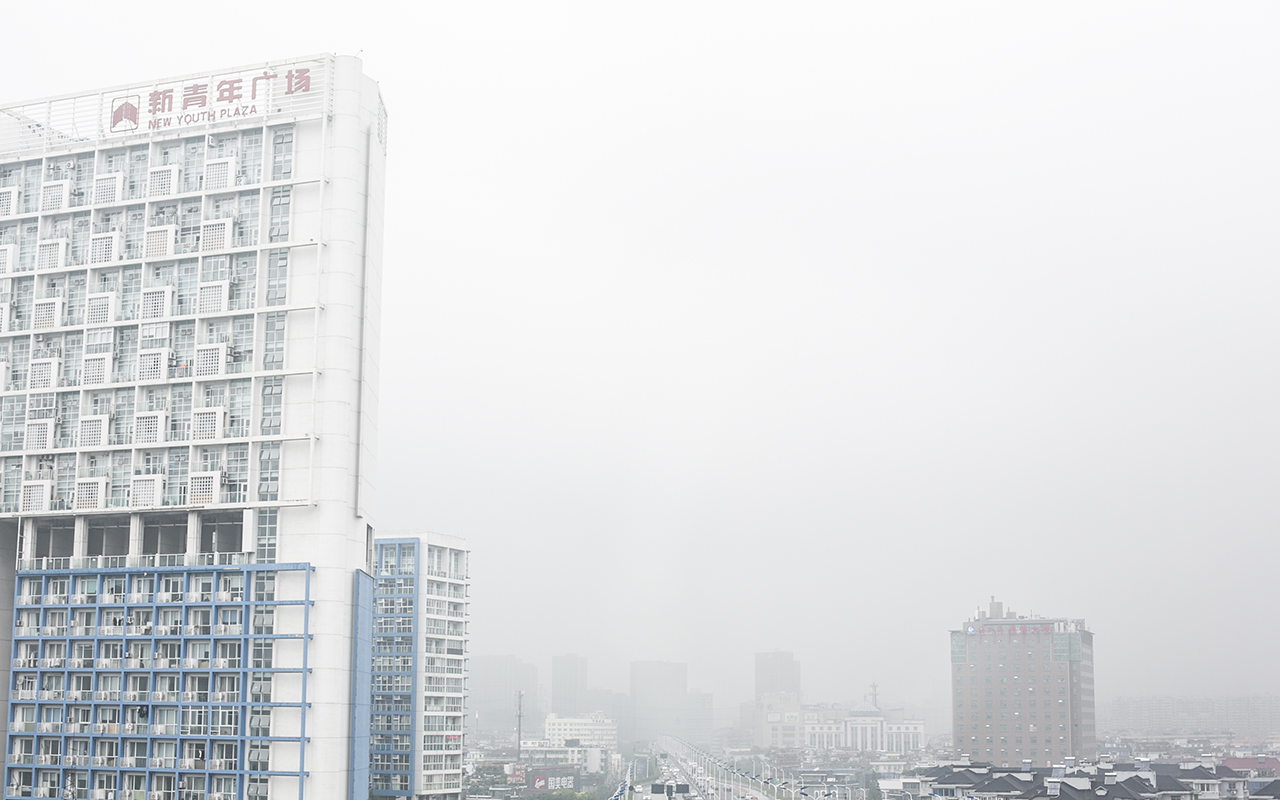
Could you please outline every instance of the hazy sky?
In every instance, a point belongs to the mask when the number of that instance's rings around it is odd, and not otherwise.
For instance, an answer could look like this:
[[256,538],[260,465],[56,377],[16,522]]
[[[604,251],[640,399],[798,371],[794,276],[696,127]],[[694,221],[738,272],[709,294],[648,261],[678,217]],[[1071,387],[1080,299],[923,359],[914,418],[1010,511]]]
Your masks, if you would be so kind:
[[514,653],[548,668],[551,653],[573,651],[591,658],[592,683],[624,690],[631,659],[688,660],[691,683],[732,704],[751,694],[752,652],[782,647],[799,655],[809,700],[859,698],[874,679],[885,697],[913,702],[946,695],[947,635],[993,593],[1017,610],[1085,618],[1096,633],[1098,694],[1277,692],[1280,420],[1277,216],[1280,212],[1280,8],[1273,3],[635,3],[209,3],[6,3],[2,103],[322,51],[363,54],[367,72],[380,80],[390,116],[380,527],[424,527],[467,536],[473,551],[473,653]]

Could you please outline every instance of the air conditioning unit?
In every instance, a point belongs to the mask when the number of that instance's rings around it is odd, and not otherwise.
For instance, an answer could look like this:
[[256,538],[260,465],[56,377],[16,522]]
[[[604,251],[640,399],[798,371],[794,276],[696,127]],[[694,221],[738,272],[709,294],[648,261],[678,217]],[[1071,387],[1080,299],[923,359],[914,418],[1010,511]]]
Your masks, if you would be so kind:
[[195,505],[202,505],[215,503],[219,501],[220,488],[225,482],[225,471],[215,472],[194,472],[189,474],[188,495],[188,503]]
[[213,692],[211,695],[212,702],[220,703],[221,702],[227,702],[227,692]]
[[36,270],[45,270],[56,269],[67,265],[68,255],[70,248],[70,240],[63,238],[57,239],[47,239],[39,242],[36,257]]
[[175,593],[171,592],[161,592],[157,594],[157,602],[162,603],[166,603],[177,602],[179,598],[175,597]]
[[236,185],[235,179],[240,170],[240,159],[236,156],[226,157],[208,160],[205,165],[203,188],[207,191],[217,191],[232,188]]
[[181,166],[177,165],[164,166],[151,168],[148,173],[148,196],[153,198],[173,195],[181,191]]
[[83,594],[75,594],[70,597],[70,603],[80,605],[88,604],[92,602],[92,596]]
[[135,417],[133,444],[158,444],[163,442],[165,433],[168,428],[168,411],[149,411],[137,413]]
[[124,247],[123,234],[117,231],[92,235],[90,242],[89,260],[91,264],[104,264],[123,259]]
[[135,691],[127,691],[123,693],[123,698],[125,702],[138,702],[144,700],[143,695],[146,694]]
[[203,222],[201,230],[201,251],[206,252],[222,250],[233,246],[234,220],[230,218]]
[[29,364],[28,381],[28,388],[32,390],[45,390],[57,388],[58,380],[62,370],[62,359],[58,357],[32,359]]
[[217,669],[226,669],[231,667],[231,659],[227,658],[214,658],[212,666]]
[[141,319],[156,319],[163,318],[172,313],[174,293],[173,287],[164,286],[144,288],[141,293]]
[[109,325],[116,321],[119,314],[120,306],[119,293],[112,291],[108,292],[89,293],[86,300],[85,323],[89,325]]
[[123,173],[97,175],[94,180],[92,201],[95,205],[116,203],[122,201],[125,176]]
[[[225,424],[226,416],[226,410],[220,407],[194,409],[192,413],[191,437],[193,441],[207,441],[221,439]],[[204,374],[197,370],[197,375]]]
[[75,504],[76,510],[83,510],[102,509],[107,507],[108,491],[108,480],[104,478],[95,478],[93,479],[78,479],[76,483]]
[[79,421],[79,430],[77,442],[79,448],[97,448],[107,446],[111,420],[110,416],[104,415],[82,416]]
[[85,355],[82,364],[81,381],[82,385],[89,386],[102,385],[110,382],[112,376],[113,360],[113,355],[109,353]]
[[105,734],[107,731],[107,725],[103,723],[95,723],[92,727],[93,733],[98,734]]
[[144,259],[158,259],[171,257],[175,253],[178,230],[178,225],[164,225],[146,228],[144,235]]
[[157,381],[166,379],[168,374],[168,368],[170,361],[173,357],[173,351],[167,347],[140,350],[138,356],[138,365],[137,380],[142,381]]
[[[137,508],[146,508],[162,506],[166,489],[166,476],[162,474],[154,474],[152,475],[137,475],[132,477],[130,496],[130,506]],[[168,602],[166,599],[158,602]]]
[[194,365],[194,376],[199,377],[217,376],[224,373],[229,345],[225,342],[213,344],[197,345],[195,352]]
[[192,658],[182,659],[182,664],[183,668],[199,668],[199,659]]
[[111,699],[112,692],[108,691],[98,691],[93,694],[96,701],[106,701]]
[[56,443],[56,420],[46,419],[26,422],[24,449],[29,450],[44,450],[52,448]]
[[18,261],[18,249],[16,244],[5,244],[0,246],[0,275],[8,274],[17,271]]
[[33,300],[32,325],[33,330],[45,330],[55,328],[61,325],[64,316],[65,306],[65,299],[60,297]]
[[68,207],[74,182],[70,180],[59,180],[42,183],[40,212],[53,212],[62,210]]
[[0,189],[0,217],[4,217],[11,216],[21,211],[21,187],[4,187]]
[[216,600],[219,602],[233,602],[233,594],[229,591],[220,591],[216,593]]
[[198,698],[198,693],[194,692],[182,692],[181,698],[183,702],[196,702]]
[[21,501],[21,512],[41,512],[51,510],[54,485],[53,481],[27,481],[22,484]]
[[213,282],[201,283],[198,288],[197,301],[197,314],[214,314],[228,311],[229,288],[230,284],[229,280]]
[[132,593],[128,595],[128,603],[133,604],[140,604],[149,602],[150,598],[145,593]]

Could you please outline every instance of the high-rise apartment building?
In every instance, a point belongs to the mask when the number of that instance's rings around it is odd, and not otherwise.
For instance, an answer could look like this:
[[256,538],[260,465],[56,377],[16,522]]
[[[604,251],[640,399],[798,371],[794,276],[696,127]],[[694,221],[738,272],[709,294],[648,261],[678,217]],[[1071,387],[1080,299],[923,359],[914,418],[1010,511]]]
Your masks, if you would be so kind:
[[461,538],[431,533],[416,535],[376,537],[372,595],[373,600],[370,793],[376,797],[458,797],[461,788],[467,663],[466,655],[469,583],[468,553]]
[[765,694],[793,694],[799,701],[801,693],[801,674],[800,663],[791,652],[775,651],[755,654],[755,694],[757,698]]
[[[319,56],[138,83],[0,108],[0,582],[0,614],[14,622],[0,668],[9,684],[4,797],[81,797],[123,800],[234,800],[241,798],[349,798],[368,794],[369,696],[372,597],[356,598],[359,574],[371,562],[386,116],[377,86],[354,58]],[[445,662],[464,641],[445,630]]]
[[552,677],[551,712],[562,717],[574,717],[602,709],[587,709],[587,658],[569,654],[552,657]]
[[494,741],[515,743],[518,727],[522,733],[542,730],[544,714],[538,701],[539,691],[538,671],[536,665],[525,662],[512,655],[482,656],[469,659],[468,701],[473,732],[491,737]]
[[687,664],[675,662],[640,661],[631,663],[630,693],[633,710],[633,729],[631,733],[636,742],[654,742],[664,735],[687,739],[689,706],[687,683]]
[[1095,703],[1093,661],[1093,635],[1082,620],[1018,615],[992,599],[988,611],[980,611],[959,630],[951,631],[951,671],[953,694],[953,738],[955,755],[1005,766],[1018,766],[1027,759],[1035,766],[1050,766],[1071,755],[1084,760],[1096,759]]

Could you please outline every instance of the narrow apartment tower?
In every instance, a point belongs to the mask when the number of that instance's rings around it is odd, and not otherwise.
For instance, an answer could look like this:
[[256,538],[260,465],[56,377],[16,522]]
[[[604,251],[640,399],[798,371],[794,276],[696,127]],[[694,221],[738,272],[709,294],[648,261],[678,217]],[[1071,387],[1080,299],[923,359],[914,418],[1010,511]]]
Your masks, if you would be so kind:
[[464,539],[439,533],[391,533],[377,536],[373,576],[369,581],[373,603],[371,640],[373,656],[371,681],[370,794],[379,798],[458,800],[461,790],[467,672],[469,556]]
[[954,755],[1005,767],[1019,767],[1025,760],[1040,768],[1063,763],[1068,756],[1090,761],[1097,759],[1093,657],[1093,634],[1087,628],[1084,620],[1016,614],[992,598],[989,608],[966,621],[961,629],[950,631]]
[[378,89],[355,58],[324,55],[140,83],[0,108],[0,619],[14,620],[0,663],[9,684],[4,797],[81,797],[122,800],[367,797],[369,723],[351,712],[370,670],[355,644],[372,622],[356,612],[356,593],[372,549],[386,116]]

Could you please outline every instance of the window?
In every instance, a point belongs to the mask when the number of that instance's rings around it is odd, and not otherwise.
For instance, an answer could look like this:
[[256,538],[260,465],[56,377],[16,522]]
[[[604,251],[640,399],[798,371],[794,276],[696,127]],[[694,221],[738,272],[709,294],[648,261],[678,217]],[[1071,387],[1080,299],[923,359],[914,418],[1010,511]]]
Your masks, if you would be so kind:
[[260,446],[259,457],[259,479],[258,500],[263,501],[273,501],[278,500],[279,488],[280,453],[280,442],[265,442]]
[[270,202],[270,214],[268,236],[268,241],[273,243],[280,242],[287,242],[290,234],[291,187],[286,186],[276,188],[272,190]]
[[272,168],[271,181],[290,180],[292,176],[293,130],[289,128],[274,131],[272,138]]
[[285,330],[285,315],[282,311],[265,315],[264,327],[263,370],[276,370],[283,369],[283,358]]
[[257,517],[256,563],[275,563],[278,523],[278,510],[271,508],[257,510]]
[[266,306],[282,305],[286,303],[287,295],[288,249],[275,249],[268,252],[268,266],[266,290]]
[[264,379],[262,389],[262,408],[261,435],[278,435],[281,431],[283,379],[279,377],[269,377]]

